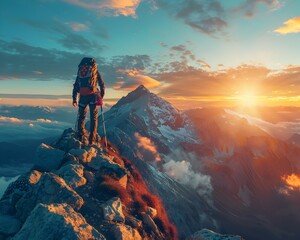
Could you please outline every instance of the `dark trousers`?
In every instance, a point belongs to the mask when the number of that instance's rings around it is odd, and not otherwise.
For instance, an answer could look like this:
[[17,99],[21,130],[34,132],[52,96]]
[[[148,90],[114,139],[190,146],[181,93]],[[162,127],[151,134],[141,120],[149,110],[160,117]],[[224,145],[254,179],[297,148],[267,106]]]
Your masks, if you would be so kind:
[[97,132],[98,126],[98,110],[96,104],[96,97],[95,93],[87,96],[80,96],[79,104],[78,121],[78,136],[81,141],[84,134],[85,124],[85,120],[87,112],[87,106],[89,106],[90,112],[90,132],[89,141],[93,143],[96,139]]

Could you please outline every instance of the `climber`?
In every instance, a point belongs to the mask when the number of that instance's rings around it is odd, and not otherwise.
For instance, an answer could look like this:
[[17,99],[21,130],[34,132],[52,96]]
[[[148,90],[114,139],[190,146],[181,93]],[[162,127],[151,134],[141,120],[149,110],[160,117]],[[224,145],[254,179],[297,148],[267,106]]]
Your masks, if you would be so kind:
[[[76,79],[74,84],[72,97],[73,99],[73,107],[79,106],[77,123],[78,129],[77,136],[80,141],[84,140],[83,139],[84,133],[84,124],[87,111],[87,106],[89,106],[90,112],[90,127],[89,144],[95,143],[97,135],[98,123],[98,111],[97,107],[98,103],[102,105],[102,100],[105,93],[105,89],[104,82],[97,68],[96,61],[92,58],[84,57],[78,66],[78,71]],[[77,103],[77,98],[79,92],[79,103]],[[99,86],[100,89],[98,89],[98,84]]]

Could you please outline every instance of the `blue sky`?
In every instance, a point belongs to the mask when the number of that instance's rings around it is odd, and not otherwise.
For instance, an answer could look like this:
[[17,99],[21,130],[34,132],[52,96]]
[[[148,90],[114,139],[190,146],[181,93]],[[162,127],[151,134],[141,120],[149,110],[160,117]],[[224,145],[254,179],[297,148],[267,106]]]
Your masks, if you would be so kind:
[[[36,94],[69,95],[70,93],[80,59],[84,56],[94,56],[107,86],[107,98],[118,98],[142,83],[165,98],[192,99],[200,99],[204,96],[210,96],[214,99],[237,97],[249,83],[251,89],[256,88],[255,96],[269,96],[277,99],[284,97],[300,97],[299,81],[300,71],[299,54],[300,19],[299,14],[300,2],[292,0],[231,0],[227,1],[215,0],[126,0],[122,1],[114,0],[35,0],[29,1],[5,0],[0,2],[0,100],[2,94]],[[186,82],[185,86],[194,86],[198,91],[182,91],[182,81]],[[0,104],[5,104],[9,100],[2,98]],[[239,75],[239,88],[235,87]],[[246,78],[244,71],[251,73]],[[282,88],[282,81],[286,82]],[[289,24],[283,24],[289,20]]]

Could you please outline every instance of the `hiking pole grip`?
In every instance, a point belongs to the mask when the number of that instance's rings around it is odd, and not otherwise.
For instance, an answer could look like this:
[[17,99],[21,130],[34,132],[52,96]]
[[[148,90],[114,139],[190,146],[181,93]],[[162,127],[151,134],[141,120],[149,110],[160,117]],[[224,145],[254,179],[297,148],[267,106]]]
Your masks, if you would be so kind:
[[102,118],[103,128],[104,133],[105,145],[106,149],[107,147],[107,141],[106,132],[105,121],[104,116],[103,109],[102,105],[100,105],[101,109]]

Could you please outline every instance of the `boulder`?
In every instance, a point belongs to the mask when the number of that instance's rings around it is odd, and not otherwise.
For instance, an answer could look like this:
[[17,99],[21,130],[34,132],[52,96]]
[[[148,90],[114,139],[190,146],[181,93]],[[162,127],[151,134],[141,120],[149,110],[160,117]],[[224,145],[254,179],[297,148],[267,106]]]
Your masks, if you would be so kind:
[[103,211],[103,215],[104,219],[109,221],[120,222],[124,223],[125,221],[125,217],[123,213],[123,207],[120,198],[116,197],[113,198],[109,200],[105,203],[101,205]]
[[72,149],[68,152],[71,154],[75,156],[80,162],[84,163],[88,163],[90,162],[92,158],[96,156],[98,151],[97,150],[96,148],[88,146],[84,149]]
[[8,215],[0,215],[0,234],[7,236],[13,235],[18,232],[22,225],[22,224],[16,217]]
[[10,201],[13,205],[21,198],[24,193],[30,191],[32,187],[33,186],[38,183],[42,174],[42,173],[36,170],[33,170],[21,176],[15,181],[10,184],[7,188],[3,196],[3,199],[10,199]]
[[210,239],[217,240],[225,240],[223,239],[230,240],[243,240],[242,236],[234,235],[225,234],[225,235],[214,232],[208,229],[203,229],[195,233],[191,236],[186,238],[186,240],[212,240]]
[[64,163],[65,161],[64,165],[70,164],[74,164],[79,163],[78,159],[76,157],[69,153],[66,153],[64,159]]
[[123,177],[123,176],[127,174],[127,170],[119,165],[120,164],[115,163],[112,161],[112,157],[106,155],[102,153],[100,155],[99,153],[96,157],[92,158],[91,162],[87,163],[89,164],[87,165],[95,170],[99,170],[99,171],[101,175],[103,174],[114,175],[119,179]]
[[78,140],[76,138],[76,132],[71,128],[67,129],[66,129],[58,140],[55,145],[55,147],[64,151],[67,152],[71,149],[79,149],[82,147],[82,143]]
[[68,152],[77,158],[80,162],[85,162],[88,155],[88,152],[84,149],[72,149]]
[[29,239],[33,240],[48,239],[86,239],[101,240],[105,240],[105,237],[94,228],[86,222],[85,218],[80,214],[75,211],[72,207],[67,204],[63,203],[64,204],[52,204],[48,205],[44,204],[38,204],[34,209],[29,216],[21,229],[13,238],[13,240],[20,240]]
[[78,164],[67,164],[61,167],[56,173],[65,180],[66,183],[72,188],[76,188],[82,186],[86,184],[86,180],[83,176],[84,172],[84,168],[83,165],[76,163]]
[[142,220],[144,225],[148,227],[154,234],[155,232],[155,235],[161,235],[161,234],[157,226],[153,220],[149,215],[145,213],[141,213]]
[[20,219],[24,221],[36,205],[36,204],[41,203],[47,204],[54,203],[66,203],[73,207],[74,209],[79,210],[84,202],[82,198],[71,188],[67,185],[63,179],[56,175],[52,173],[46,173],[42,175],[42,176],[39,182],[34,187],[31,191],[26,192],[16,204],[17,215]]
[[123,224],[116,224],[114,225],[113,225],[110,231],[115,240],[142,240],[142,239],[139,233],[136,229],[134,229],[127,225]]
[[157,210],[154,208],[148,206],[146,209],[146,214],[148,214],[152,219],[156,217],[157,215]]
[[53,148],[43,143],[38,147],[34,160],[34,169],[41,171],[49,171],[58,169],[62,163],[64,158],[65,152],[61,150]]

